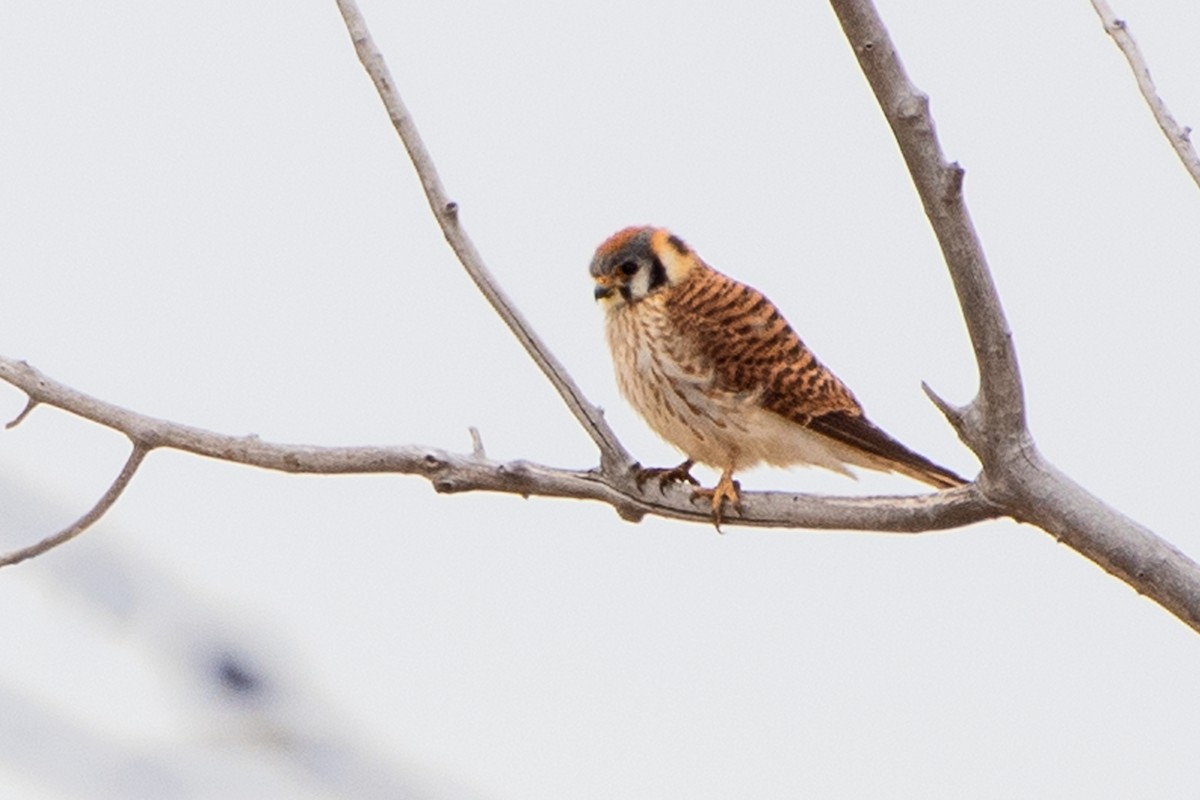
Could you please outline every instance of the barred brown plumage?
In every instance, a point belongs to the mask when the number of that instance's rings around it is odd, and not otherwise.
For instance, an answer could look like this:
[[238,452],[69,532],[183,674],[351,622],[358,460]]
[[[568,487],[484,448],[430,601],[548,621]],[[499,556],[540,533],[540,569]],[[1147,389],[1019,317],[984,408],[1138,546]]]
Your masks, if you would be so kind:
[[596,299],[606,307],[606,330],[621,393],[657,433],[686,454],[688,461],[673,470],[645,470],[672,479],[690,479],[687,469],[697,461],[723,470],[717,487],[695,491],[711,499],[714,520],[719,527],[726,501],[736,509],[741,495],[732,474],[760,463],[782,466],[807,463],[853,476],[846,465],[900,473],[942,489],[966,484],[965,479],[912,451],[869,421],[851,391],[815,357],[772,303],[760,292],[712,269],[680,239],[661,228],[635,227],[619,231],[599,246],[591,264]]

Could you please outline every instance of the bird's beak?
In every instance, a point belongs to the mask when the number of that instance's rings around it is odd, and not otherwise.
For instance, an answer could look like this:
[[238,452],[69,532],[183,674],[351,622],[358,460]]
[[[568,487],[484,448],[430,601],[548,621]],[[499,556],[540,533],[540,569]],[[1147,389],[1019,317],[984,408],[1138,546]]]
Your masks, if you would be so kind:
[[599,301],[607,298],[612,295],[614,290],[612,286],[598,285],[597,284],[594,290],[594,297],[596,301]]

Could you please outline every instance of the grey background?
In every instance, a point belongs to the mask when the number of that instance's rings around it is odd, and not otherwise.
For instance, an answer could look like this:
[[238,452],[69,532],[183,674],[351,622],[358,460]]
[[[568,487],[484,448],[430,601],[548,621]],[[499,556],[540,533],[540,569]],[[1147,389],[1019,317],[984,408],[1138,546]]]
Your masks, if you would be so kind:
[[[487,495],[440,497],[416,477],[288,477],[171,453],[153,453],[114,512],[67,550],[0,574],[1,793],[29,797],[80,796],[46,777],[58,770],[90,775],[86,746],[53,735],[53,768],[25,727],[50,718],[149,764],[216,758],[215,774],[252,771],[277,793],[282,769],[252,757],[231,763],[227,724],[173,690],[165,652],[189,639],[165,601],[132,600],[115,616],[65,572],[117,552],[222,619],[265,631],[290,655],[266,661],[336,710],[346,738],[436,794],[479,797],[1194,797],[1199,776],[1200,642],[1184,625],[1037,530],[1005,522],[919,536],[708,529],[651,519],[634,527],[601,505]],[[0,8],[0,347],[76,388],[142,412],[219,431],[313,444],[419,443],[468,451],[467,425],[478,426],[490,455],[580,468],[595,463],[594,448],[450,256],[331,2],[47,2]],[[659,465],[678,460],[619,400],[585,268],[597,242],[628,223],[671,226],[715,266],[765,291],[884,428],[932,458],[972,476],[978,465],[918,389],[922,379],[955,402],[973,395],[975,368],[948,278],[894,143],[825,2],[404,3],[363,0],[363,10],[470,231],[497,277],[639,459]],[[1194,507],[1196,305],[1200,297],[1200,195],[1161,136],[1088,2],[881,2],[880,8],[916,84],[928,94],[945,150],[966,167],[966,194],[1016,336],[1034,433],[1047,457],[1094,492],[1193,555],[1200,554]],[[6,548],[69,523],[101,494],[127,453],[120,436],[45,408],[0,437],[1,531]],[[1191,0],[1119,0],[1164,96],[1181,122],[1200,123],[1199,5]],[[762,470],[742,476],[746,488],[861,493],[921,491],[904,478]],[[16,416],[24,396],[0,386],[0,416]]]

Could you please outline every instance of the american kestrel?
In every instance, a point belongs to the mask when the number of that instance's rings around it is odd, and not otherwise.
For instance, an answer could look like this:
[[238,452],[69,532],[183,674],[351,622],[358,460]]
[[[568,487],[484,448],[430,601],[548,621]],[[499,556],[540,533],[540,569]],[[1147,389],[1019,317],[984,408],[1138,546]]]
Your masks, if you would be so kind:
[[710,498],[714,519],[719,528],[725,502],[738,509],[740,488],[733,473],[763,463],[778,466],[802,464],[819,466],[854,477],[846,465],[900,473],[941,489],[964,485],[965,479],[909,449],[869,421],[851,391],[813,355],[765,295],[711,268],[677,236],[662,228],[632,227],[619,231],[600,245],[590,265],[595,297],[606,311],[606,331],[621,393],[660,436],[684,453],[687,460],[677,468],[641,470],[639,484],[650,475],[697,484],[689,470],[696,461],[723,471],[714,489],[696,489],[696,495]]

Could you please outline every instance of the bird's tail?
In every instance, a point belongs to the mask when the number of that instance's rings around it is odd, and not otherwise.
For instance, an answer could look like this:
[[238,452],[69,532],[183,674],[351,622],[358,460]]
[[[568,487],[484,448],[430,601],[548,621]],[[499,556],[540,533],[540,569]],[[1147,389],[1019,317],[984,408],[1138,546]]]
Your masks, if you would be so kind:
[[814,417],[808,422],[809,428],[848,447],[845,452],[846,461],[867,468],[900,473],[939,489],[948,489],[964,485],[969,481],[908,448],[861,415],[842,411]]

